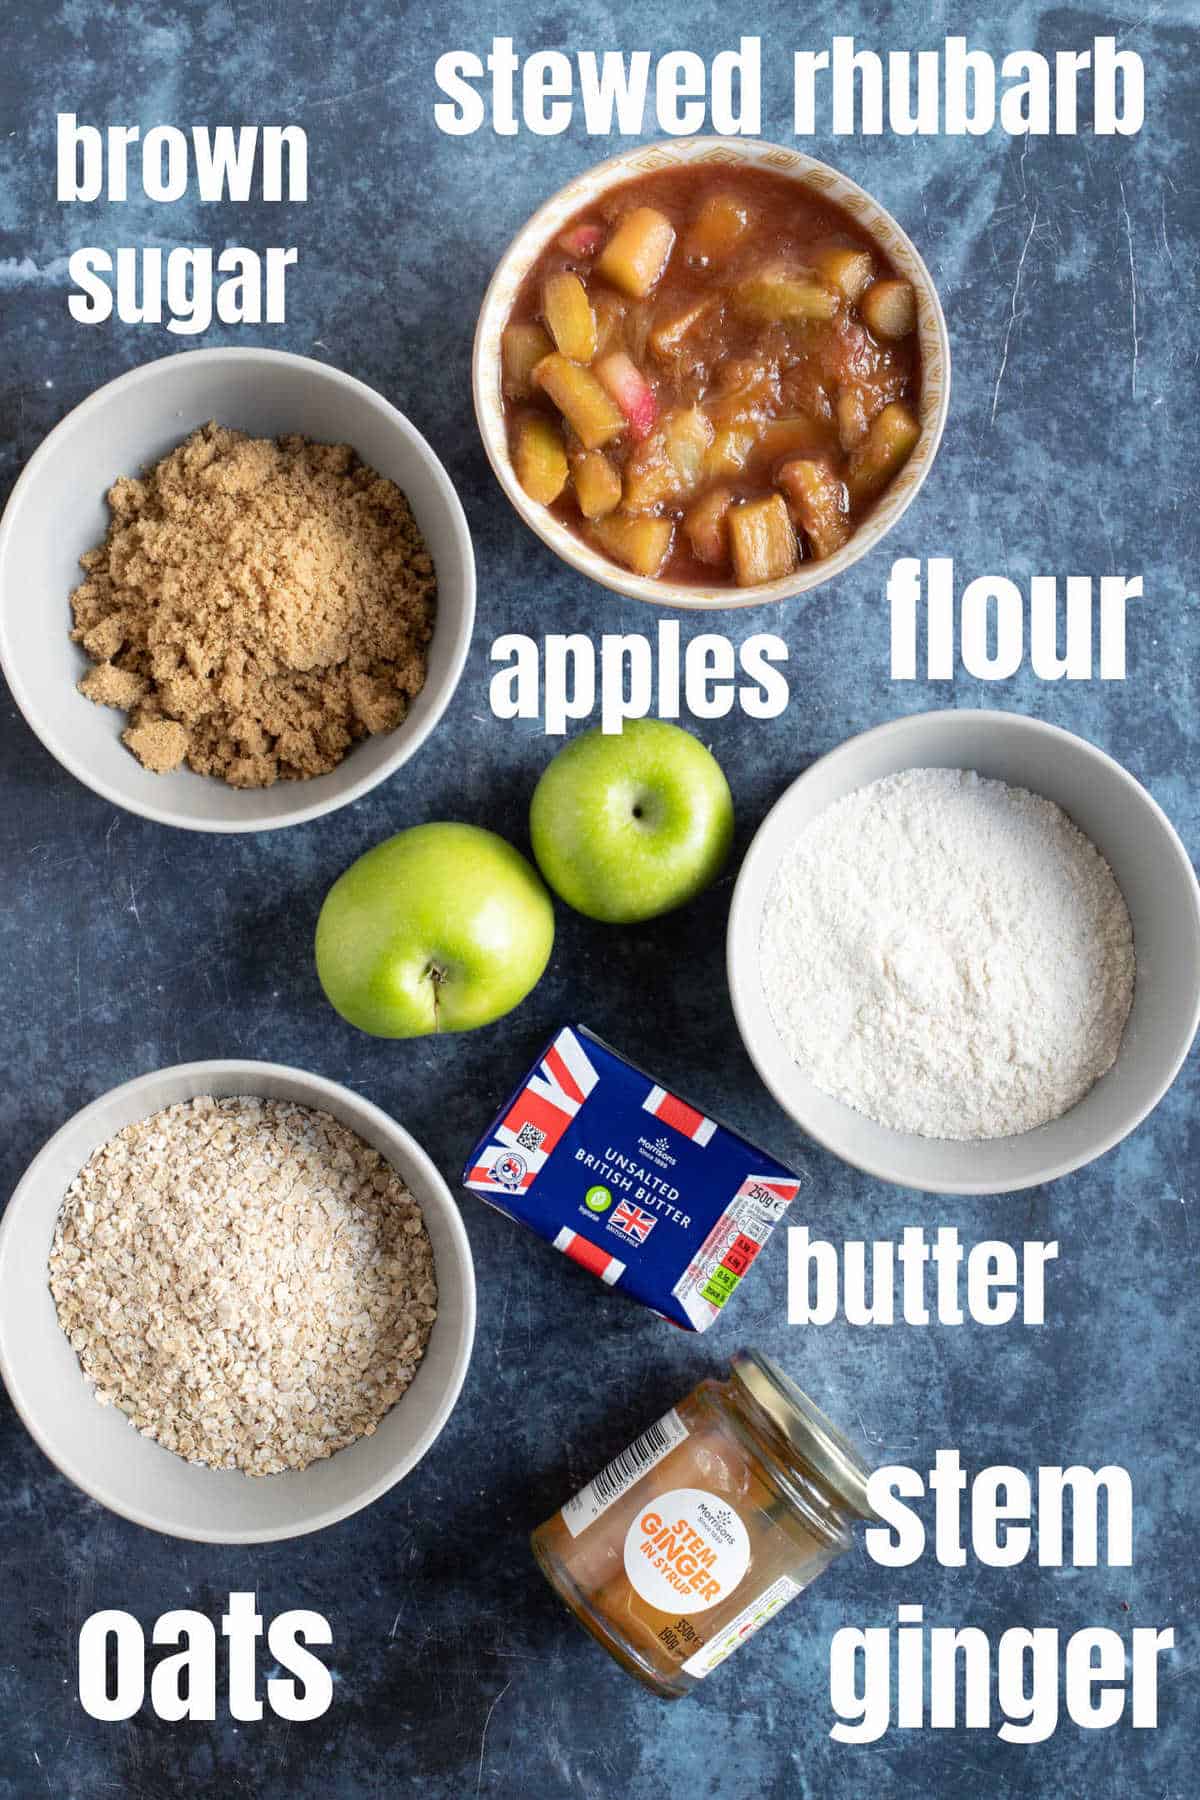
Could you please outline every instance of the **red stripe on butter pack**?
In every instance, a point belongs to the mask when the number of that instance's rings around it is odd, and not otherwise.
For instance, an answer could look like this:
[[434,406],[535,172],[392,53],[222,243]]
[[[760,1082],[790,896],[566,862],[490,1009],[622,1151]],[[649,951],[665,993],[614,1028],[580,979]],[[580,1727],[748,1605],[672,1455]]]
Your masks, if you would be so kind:
[[518,1138],[522,1130],[529,1126],[537,1134],[533,1142],[544,1154],[549,1154],[557,1145],[574,1116],[574,1112],[568,1112],[551,1102],[543,1095],[528,1087],[522,1091],[503,1121],[504,1128]]
[[614,1285],[625,1270],[626,1265],[568,1227],[563,1227],[553,1240],[554,1247],[609,1285]]
[[786,1181],[776,1180],[769,1180],[762,1177],[750,1178],[785,1204],[789,1204],[795,1199],[801,1184],[798,1179]]
[[580,1105],[587,1095],[581,1090],[560,1051],[557,1042],[549,1051],[545,1059],[545,1067],[565,1093]]
[[[573,1032],[563,1029],[543,1060],[513,1103],[499,1128],[500,1133],[509,1134],[507,1141],[524,1149],[535,1149],[543,1160],[554,1150],[595,1084],[596,1073]],[[531,1128],[533,1143],[520,1138],[526,1127]]]
[[707,1145],[715,1132],[717,1123],[659,1086],[650,1088],[642,1107],[669,1126],[701,1145]]

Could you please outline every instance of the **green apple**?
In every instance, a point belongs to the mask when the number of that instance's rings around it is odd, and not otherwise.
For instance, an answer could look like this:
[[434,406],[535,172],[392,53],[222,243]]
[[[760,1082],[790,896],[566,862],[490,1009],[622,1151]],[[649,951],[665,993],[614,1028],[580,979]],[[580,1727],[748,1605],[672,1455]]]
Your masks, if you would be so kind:
[[622,924],[650,918],[684,905],[713,882],[727,859],[733,835],[733,807],[729,786],[717,761],[699,740],[678,726],[655,719],[628,721],[620,735],[590,729],[564,747],[545,769],[532,798],[530,824],[535,857],[548,883],[572,908],[596,920]]
[[502,837],[473,825],[445,822],[416,826],[384,841],[354,862],[329,889],[317,923],[315,945],[318,976],[329,1001],[348,1022],[377,1037],[401,1038],[474,1029],[498,1019],[519,1003],[539,980],[548,961],[554,938],[553,902],[529,862]]

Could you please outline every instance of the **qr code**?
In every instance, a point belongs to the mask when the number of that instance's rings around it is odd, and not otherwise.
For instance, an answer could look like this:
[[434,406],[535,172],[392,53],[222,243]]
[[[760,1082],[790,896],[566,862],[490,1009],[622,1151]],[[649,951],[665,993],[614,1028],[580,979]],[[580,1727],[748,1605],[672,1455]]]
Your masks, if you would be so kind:
[[545,1134],[530,1123],[526,1122],[521,1128],[517,1135],[517,1143],[521,1149],[531,1152],[536,1152],[541,1148]]

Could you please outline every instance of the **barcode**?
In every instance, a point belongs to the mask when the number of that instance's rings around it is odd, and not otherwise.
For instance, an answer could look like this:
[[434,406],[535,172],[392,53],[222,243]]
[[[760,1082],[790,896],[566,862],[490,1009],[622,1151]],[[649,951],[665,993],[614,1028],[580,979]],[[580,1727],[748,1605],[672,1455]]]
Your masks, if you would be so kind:
[[610,1462],[594,1479],[592,1486],[604,1506],[608,1505],[645,1472],[657,1463],[674,1445],[661,1421],[652,1426],[622,1453]]
[[673,1409],[659,1421],[644,1432],[623,1452],[602,1469],[586,1487],[562,1508],[563,1520],[572,1536],[576,1536],[688,1436],[687,1428]]

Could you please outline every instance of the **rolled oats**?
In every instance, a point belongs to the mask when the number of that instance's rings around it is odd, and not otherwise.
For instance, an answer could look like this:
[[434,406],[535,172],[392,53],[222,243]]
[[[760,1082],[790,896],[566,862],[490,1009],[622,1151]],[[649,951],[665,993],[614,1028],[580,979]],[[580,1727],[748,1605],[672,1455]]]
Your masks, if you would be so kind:
[[50,1285],[60,1321],[100,1404],[120,1407],[141,1433],[192,1462],[259,1475],[301,1469],[369,1434],[408,1387],[422,1358],[436,1314],[437,1289],[432,1249],[417,1203],[399,1176],[374,1149],[330,1115],[284,1101],[198,1098],[129,1125],[94,1152],[66,1194],[50,1251]]

